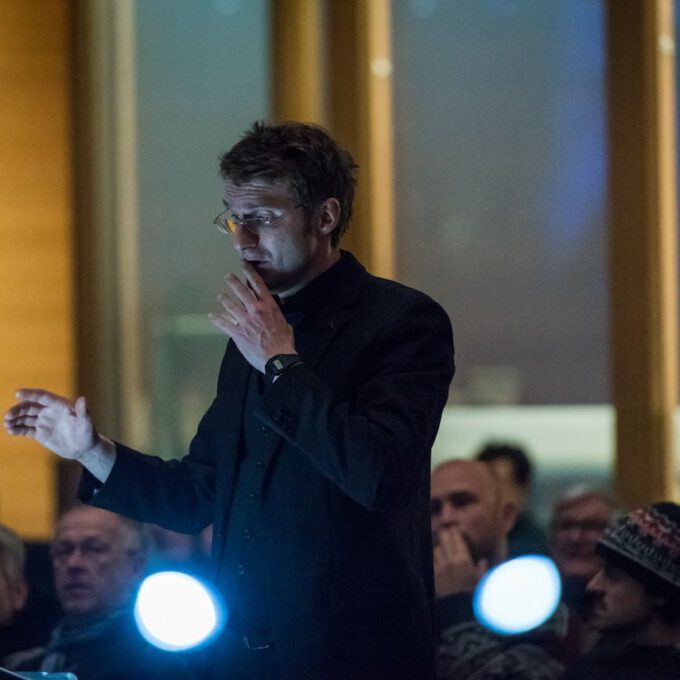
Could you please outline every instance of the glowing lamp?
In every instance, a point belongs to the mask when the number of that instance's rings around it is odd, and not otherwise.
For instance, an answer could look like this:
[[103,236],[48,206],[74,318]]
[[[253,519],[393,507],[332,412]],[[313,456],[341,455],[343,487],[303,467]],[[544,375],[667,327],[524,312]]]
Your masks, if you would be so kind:
[[139,590],[134,609],[135,620],[141,633],[148,642],[166,651],[183,651],[206,644],[212,640],[222,631],[226,618],[226,613],[219,596],[211,587],[186,573],[171,571],[153,573],[144,580]]
[[476,619],[482,625],[499,634],[510,635],[522,633],[537,627],[549,619],[557,609],[561,596],[561,582],[557,568],[550,558],[539,555],[526,555],[505,562],[491,570],[481,579],[474,593],[473,604]]

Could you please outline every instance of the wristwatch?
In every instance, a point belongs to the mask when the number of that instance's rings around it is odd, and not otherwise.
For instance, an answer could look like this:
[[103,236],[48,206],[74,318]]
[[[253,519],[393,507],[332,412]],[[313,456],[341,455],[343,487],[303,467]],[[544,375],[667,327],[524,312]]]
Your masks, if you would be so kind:
[[299,355],[295,354],[278,354],[270,358],[265,365],[265,375],[272,383],[284,372],[289,368],[303,363]]

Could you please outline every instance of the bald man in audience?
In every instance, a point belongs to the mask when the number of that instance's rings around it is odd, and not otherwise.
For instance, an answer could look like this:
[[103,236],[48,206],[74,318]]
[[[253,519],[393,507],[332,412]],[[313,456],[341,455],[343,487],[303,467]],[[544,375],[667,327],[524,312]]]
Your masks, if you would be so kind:
[[143,639],[136,628],[132,614],[133,600],[144,573],[148,544],[141,524],[106,510],[84,505],[76,507],[64,514],[57,522],[51,547],[51,554],[56,592],[64,614],[46,646],[12,654],[4,663],[9,669],[22,671],[72,672],[81,680],[119,680],[126,677],[141,680],[187,680],[191,677],[182,659],[156,649]]
[[508,680],[554,680],[565,670],[558,650],[567,633],[566,610],[562,609],[547,623],[525,634],[506,639],[478,625],[471,608],[473,591],[486,571],[507,559],[507,536],[515,521],[516,507],[503,499],[499,483],[490,466],[480,461],[453,460],[444,463],[434,470],[431,481],[431,522],[434,544],[434,570],[438,620],[440,636],[437,654],[437,670],[440,680],[455,680],[495,678],[502,677]]

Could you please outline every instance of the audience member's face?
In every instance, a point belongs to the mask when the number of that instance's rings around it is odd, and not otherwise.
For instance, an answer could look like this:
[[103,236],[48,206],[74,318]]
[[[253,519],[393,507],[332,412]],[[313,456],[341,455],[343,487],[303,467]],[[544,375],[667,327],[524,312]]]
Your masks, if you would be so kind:
[[592,578],[602,564],[595,552],[595,547],[609,521],[611,510],[605,501],[596,497],[585,497],[563,507],[557,514],[551,526],[550,541],[551,554],[563,576],[588,579]]
[[15,616],[23,607],[25,603],[27,594],[27,588],[24,582],[17,584],[11,584],[2,569],[0,569],[0,629],[6,628],[12,624]]
[[433,472],[431,483],[431,526],[435,542],[439,530],[452,526],[457,526],[466,541],[474,559],[487,558],[493,563],[497,560],[506,535],[515,517],[509,518],[500,500],[500,493],[496,481],[486,464],[476,461],[454,461],[443,464]]
[[74,509],[62,517],[57,525],[52,545],[52,556],[57,596],[67,617],[74,618],[91,618],[111,611],[127,603],[139,582],[143,565],[134,537],[118,516],[107,511],[85,506]]
[[594,593],[596,599],[591,621],[594,627],[603,632],[626,632],[630,633],[641,632],[652,617],[654,610],[652,598],[639,582],[625,572],[606,562],[593,578],[588,585],[588,590]]

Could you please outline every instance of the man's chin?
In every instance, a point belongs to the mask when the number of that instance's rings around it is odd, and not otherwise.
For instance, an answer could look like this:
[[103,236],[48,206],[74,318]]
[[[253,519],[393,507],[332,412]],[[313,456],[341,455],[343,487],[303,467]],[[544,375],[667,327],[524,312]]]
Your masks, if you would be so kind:
[[560,570],[564,577],[575,579],[590,579],[596,574],[600,567],[600,563],[590,558],[574,558],[564,560],[560,565]]
[[62,609],[67,616],[80,618],[90,616],[95,609],[96,611],[96,603],[91,598],[82,596],[84,597],[71,598],[62,602]]

